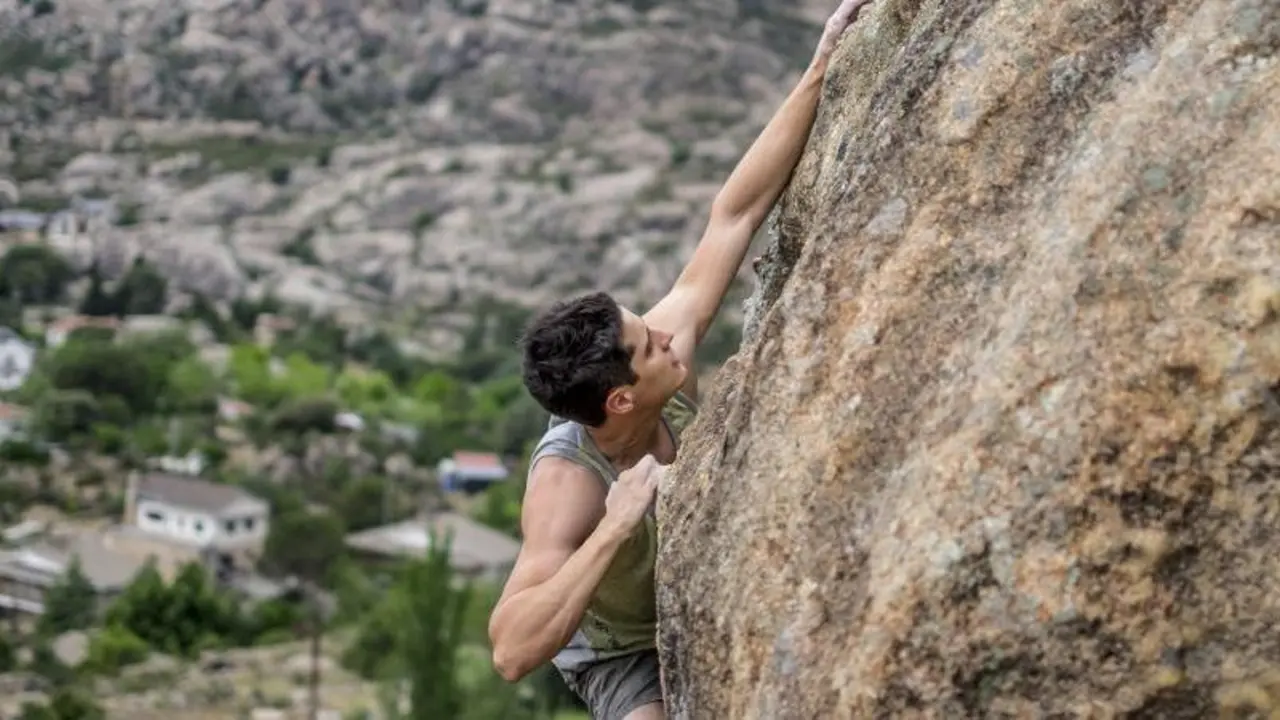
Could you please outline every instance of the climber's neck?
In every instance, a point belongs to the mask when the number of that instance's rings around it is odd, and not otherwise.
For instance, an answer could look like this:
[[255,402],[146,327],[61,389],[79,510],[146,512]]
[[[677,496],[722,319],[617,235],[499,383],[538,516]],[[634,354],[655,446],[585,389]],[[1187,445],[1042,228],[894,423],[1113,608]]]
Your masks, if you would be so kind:
[[621,472],[636,464],[647,455],[653,454],[661,464],[668,464],[674,459],[666,456],[672,454],[664,449],[664,436],[661,415],[662,409],[660,405],[651,411],[644,411],[628,417],[612,417],[600,428],[586,428],[598,450]]

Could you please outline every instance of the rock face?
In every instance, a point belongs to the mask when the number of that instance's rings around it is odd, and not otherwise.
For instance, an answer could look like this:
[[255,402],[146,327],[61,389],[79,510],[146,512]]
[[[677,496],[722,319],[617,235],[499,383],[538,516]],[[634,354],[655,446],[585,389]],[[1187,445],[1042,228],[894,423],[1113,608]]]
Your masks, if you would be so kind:
[[669,711],[674,718],[1167,718],[1264,717],[1280,704],[1280,240],[1280,5],[1272,0],[973,0],[881,0],[845,42],[832,68],[815,135],[782,207],[775,257],[794,261],[771,269],[756,332],[720,374],[661,494],[660,637]]

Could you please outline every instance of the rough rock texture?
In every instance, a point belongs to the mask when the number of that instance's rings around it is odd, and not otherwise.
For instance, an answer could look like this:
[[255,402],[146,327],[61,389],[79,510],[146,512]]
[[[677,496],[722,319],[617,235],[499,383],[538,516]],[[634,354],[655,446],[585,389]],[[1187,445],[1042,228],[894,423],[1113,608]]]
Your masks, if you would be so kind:
[[815,135],[782,208],[778,280],[767,283],[757,332],[719,376],[659,499],[663,530],[659,567],[660,639],[671,716],[678,718],[1174,718],[1271,717],[1280,704],[1280,104],[1280,4],[1270,0],[881,0],[846,41],[834,63]]

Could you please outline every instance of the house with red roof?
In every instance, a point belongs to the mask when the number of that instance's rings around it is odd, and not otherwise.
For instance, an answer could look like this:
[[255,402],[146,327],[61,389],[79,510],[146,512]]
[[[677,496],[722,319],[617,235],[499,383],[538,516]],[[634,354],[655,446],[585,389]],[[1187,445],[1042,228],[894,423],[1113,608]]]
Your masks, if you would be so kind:
[[453,455],[441,461],[437,469],[438,478],[441,486],[446,492],[455,491],[470,493],[482,492],[494,483],[505,481],[509,476],[509,472],[497,454],[493,453],[470,451],[456,451]]
[[58,319],[49,324],[45,333],[45,342],[48,347],[55,348],[65,343],[71,334],[80,329],[95,328],[114,332],[120,328],[121,322],[118,318],[80,315],[70,315]]

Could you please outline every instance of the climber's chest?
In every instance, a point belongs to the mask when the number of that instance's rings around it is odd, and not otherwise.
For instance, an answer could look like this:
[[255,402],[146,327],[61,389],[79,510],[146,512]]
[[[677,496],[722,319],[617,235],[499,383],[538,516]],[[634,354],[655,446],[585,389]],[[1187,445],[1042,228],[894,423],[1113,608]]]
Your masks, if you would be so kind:
[[669,465],[674,462],[676,457],[678,448],[673,436],[667,425],[662,424],[656,434],[655,441],[653,446],[650,452],[660,465]]

